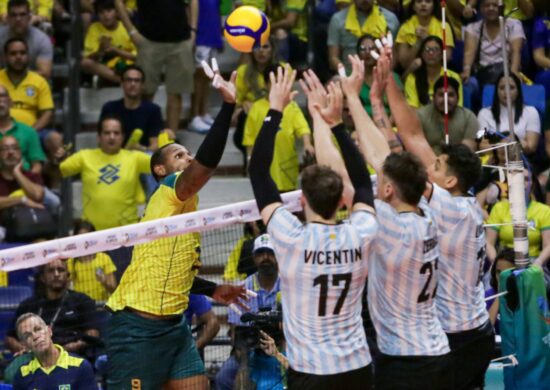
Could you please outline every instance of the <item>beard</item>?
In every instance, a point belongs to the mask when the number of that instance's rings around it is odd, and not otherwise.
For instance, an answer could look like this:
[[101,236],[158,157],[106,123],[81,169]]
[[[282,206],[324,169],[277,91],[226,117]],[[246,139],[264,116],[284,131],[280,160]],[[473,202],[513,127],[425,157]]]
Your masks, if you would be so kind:
[[258,274],[264,277],[272,277],[276,276],[278,271],[277,264],[270,261],[266,261],[259,264],[258,269]]

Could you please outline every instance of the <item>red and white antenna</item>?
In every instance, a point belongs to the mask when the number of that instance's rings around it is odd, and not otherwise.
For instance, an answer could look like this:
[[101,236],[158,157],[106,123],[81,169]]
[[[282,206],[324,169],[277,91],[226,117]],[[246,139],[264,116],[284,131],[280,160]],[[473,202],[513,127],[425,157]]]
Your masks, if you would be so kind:
[[446,36],[447,34],[446,29],[447,25],[446,20],[446,0],[441,0],[441,12],[442,22],[443,60],[443,64],[444,92],[444,121],[445,143],[449,145],[449,133],[448,124],[449,120],[448,107],[448,80],[447,57],[447,47]]

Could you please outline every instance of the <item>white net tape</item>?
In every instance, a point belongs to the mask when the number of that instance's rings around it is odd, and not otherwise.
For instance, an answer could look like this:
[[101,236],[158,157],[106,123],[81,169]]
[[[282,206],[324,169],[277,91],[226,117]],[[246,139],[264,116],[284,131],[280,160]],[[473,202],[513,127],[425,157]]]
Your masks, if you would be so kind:
[[[57,259],[73,258],[115,249],[124,246],[131,246],[164,237],[174,236],[187,233],[207,231],[237,223],[251,222],[261,218],[254,199],[213,208],[156,220],[139,223],[78,235],[8,249],[0,251],[0,270],[11,271],[43,265]],[[283,202],[289,211],[296,212],[302,209],[300,201],[301,190],[282,194]]]

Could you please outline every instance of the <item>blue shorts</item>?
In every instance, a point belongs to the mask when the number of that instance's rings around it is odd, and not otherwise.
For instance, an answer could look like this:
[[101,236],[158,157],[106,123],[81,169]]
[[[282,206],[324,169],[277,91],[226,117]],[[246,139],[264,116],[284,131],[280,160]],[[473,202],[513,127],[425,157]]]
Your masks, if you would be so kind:
[[107,382],[109,389],[160,389],[169,380],[186,378],[205,374],[205,369],[188,326],[184,318],[172,320],[153,320],[142,317],[135,313],[125,310],[114,313],[109,322],[107,340],[108,369]]

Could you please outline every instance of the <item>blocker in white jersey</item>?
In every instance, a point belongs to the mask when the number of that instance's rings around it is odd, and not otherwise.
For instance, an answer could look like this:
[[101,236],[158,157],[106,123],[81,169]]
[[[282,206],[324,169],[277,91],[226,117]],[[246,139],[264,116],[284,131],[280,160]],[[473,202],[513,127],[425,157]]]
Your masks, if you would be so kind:
[[455,333],[475,329],[485,324],[489,319],[484,300],[484,290],[482,280],[486,243],[482,212],[474,196],[454,196],[434,183],[433,188],[429,203],[438,226],[439,234],[440,260],[439,271],[439,286],[436,301],[439,317],[444,329],[448,333]]
[[296,371],[310,374],[325,375],[346,372],[368,365],[371,361],[361,320],[361,298],[367,274],[367,257],[370,245],[377,230],[377,223],[373,214],[365,211],[355,211],[348,220],[336,225],[317,223],[302,224],[299,219],[281,206],[273,214],[267,228],[274,244],[280,272],[284,329],[290,366]]
[[[301,389],[330,390],[345,385],[347,390],[370,389],[372,380],[371,359],[362,325],[361,312],[361,299],[367,273],[367,253],[377,229],[371,180],[365,162],[341,121],[342,95],[333,88],[333,104],[327,109],[336,108],[330,116],[326,110],[328,122],[322,117],[315,104],[309,104],[315,131],[332,132],[340,145],[354,193],[351,220],[337,224],[336,213],[344,202],[342,175],[326,166],[310,165],[301,173],[302,203],[306,220],[305,224],[282,207],[281,198],[269,173],[275,140],[284,108],[291,99],[295,73],[279,68],[276,75],[270,74],[270,107],[253,149],[249,170],[251,183],[259,210],[273,241],[279,264],[284,326],[290,366],[288,373],[288,389]],[[315,103],[324,104],[321,97]]]
[[371,317],[376,329],[379,350],[384,354],[395,356],[441,356],[450,352],[446,335],[437,317],[435,298],[439,291],[438,287],[439,273],[439,248],[437,238],[437,227],[424,199],[418,206],[418,211],[399,212],[386,203],[378,200],[375,203],[379,228],[374,244],[374,255],[369,257],[368,303]]

